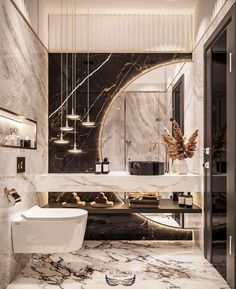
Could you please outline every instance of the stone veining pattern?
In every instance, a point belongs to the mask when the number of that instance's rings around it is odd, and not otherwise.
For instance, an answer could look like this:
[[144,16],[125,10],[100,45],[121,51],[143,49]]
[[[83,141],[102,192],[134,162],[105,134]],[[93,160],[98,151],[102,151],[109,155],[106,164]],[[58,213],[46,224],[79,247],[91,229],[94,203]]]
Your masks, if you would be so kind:
[[[37,121],[37,150],[31,150],[7,148],[0,147],[0,230],[1,234],[0,241],[0,288],[5,289],[6,287],[27,262],[29,256],[23,255],[14,255],[12,251],[11,238],[11,220],[19,215],[25,210],[37,204],[37,200],[33,180],[33,175],[47,172],[47,149],[48,145],[47,124],[47,104],[48,100],[47,87],[47,69],[48,65],[47,56],[47,52],[43,47],[9,0],[0,0],[0,103],[0,107],[10,110],[31,119]],[[10,207],[3,193],[4,187],[12,188],[16,188],[21,197],[22,201],[13,207]],[[16,175],[16,157],[26,157],[26,173]]]
[[[24,289],[47,289],[51,288],[70,289],[92,289],[97,288],[101,289],[110,288],[105,281],[105,274],[136,274],[136,281],[132,287],[137,289],[144,288],[154,289],[158,288],[163,289],[197,289],[201,288],[216,289],[229,289],[228,285],[212,266],[202,255],[199,249],[192,246],[192,242],[173,242],[141,241],[116,241],[112,242],[98,241],[86,241],[81,251],[61,255],[57,254],[53,255],[49,258],[39,255],[35,255],[22,272],[21,272],[13,283],[9,285],[7,289],[18,289],[24,287]],[[121,284],[115,288],[124,288]]]
[[158,192],[187,191],[200,191],[201,181],[200,176],[191,174],[187,175],[179,175],[169,174],[157,176],[138,176],[126,174],[123,172],[111,172],[107,175],[83,174],[56,174],[38,175],[35,180],[36,190],[40,192],[46,191],[57,192],[63,191],[64,192],[70,192],[74,191],[81,192],[96,192],[100,191],[109,192],[113,191],[118,192],[131,191],[135,192],[139,191]]

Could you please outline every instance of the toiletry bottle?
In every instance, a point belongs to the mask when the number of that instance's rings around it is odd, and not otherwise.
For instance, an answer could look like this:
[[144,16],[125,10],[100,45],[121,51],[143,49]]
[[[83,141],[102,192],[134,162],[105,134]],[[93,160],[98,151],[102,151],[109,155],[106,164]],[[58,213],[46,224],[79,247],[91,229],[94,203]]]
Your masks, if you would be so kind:
[[189,191],[187,195],[185,198],[185,204],[186,208],[192,208],[193,204],[193,197]]
[[104,174],[108,174],[110,170],[109,167],[110,161],[109,163],[108,158],[104,158],[103,162],[102,163],[102,173]]
[[179,192],[172,192],[172,198],[174,202],[178,202],[178,198]]
[[183,192],[180,192],[178,198],[178,203],[179,207],[184,207],[185,205],[185,197]]
[[102,172],[102,163],[98,158],[95,164],[95,174],[101,174]]

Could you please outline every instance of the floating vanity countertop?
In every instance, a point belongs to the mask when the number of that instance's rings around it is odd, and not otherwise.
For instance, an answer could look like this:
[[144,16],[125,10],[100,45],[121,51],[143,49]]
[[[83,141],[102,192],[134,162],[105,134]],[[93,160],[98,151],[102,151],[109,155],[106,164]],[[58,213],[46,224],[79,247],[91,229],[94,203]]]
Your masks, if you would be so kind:
[[36,178],[36,191],[65,192],[77,191],[78,192],[83,192],[102,191],[106,192],[115,191],[121,192],[128,191],[138,191],[161,192],[186,191],[196,192],[201,190],[201,176],[193,174],[183,175],[172,174],[149,176],[131,175],[127,172],[111,172],[107,175],[85,174],[74,174],[70,173],[66,174],[54,174],[38,175]]

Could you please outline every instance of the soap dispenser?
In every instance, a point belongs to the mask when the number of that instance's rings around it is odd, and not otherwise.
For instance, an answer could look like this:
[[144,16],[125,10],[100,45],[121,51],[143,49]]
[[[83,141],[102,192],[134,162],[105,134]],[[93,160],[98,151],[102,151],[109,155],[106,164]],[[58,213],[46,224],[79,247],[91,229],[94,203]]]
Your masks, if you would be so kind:
[[101,174],[102,172],[102,163],[98,158],[95,164],[95,174]]
[[102,174],[108,174],[110,170],[109,166],[110,162],[109,162],[107,157],[105,157],[102,163]]
[[178,203],[179,207],[184,207],[185,205],[185,197],[183,192],[180,192],[178,198]]
[[185,204],[186,208],[192,208],[193,204],[193,197],[189,191],[187,195],[185,198]]

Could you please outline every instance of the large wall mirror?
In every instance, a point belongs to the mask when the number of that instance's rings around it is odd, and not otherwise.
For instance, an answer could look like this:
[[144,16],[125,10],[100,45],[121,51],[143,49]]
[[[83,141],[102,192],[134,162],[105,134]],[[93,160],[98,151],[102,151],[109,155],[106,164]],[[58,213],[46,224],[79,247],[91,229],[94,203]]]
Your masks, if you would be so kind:
[[128,161],[164,161],[165,155],[165,148],[161,145],[157,146],[155,150],[151,152],[149,149],[152,142],[161,138],[164,126],[171,132],[172,104],[172,92],[176,83],[185,70],[191,69],[192,62],[184,62],[180,63],[175,63],[152,69],[134,80],[120,93],[112,104],[108,112],[104,121],[101,136],[102,138],[100,150],[103,157],[108,157],[111,162],[111,170],[118,171],[128,170]]

